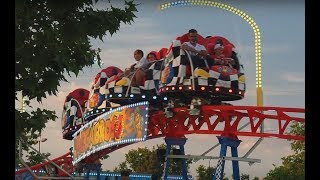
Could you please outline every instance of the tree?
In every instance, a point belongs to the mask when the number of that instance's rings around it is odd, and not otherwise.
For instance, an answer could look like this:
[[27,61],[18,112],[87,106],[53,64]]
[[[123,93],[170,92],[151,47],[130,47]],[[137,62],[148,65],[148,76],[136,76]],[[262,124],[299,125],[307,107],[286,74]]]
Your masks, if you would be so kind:
[[113,171],[114,172],[121,172],[125,171],[132,172],[132,170],[128,168],[127,162],[121,162],[118,167],[115,167]]
[[251,177],[247,174],[242,174],[241,172],[241,176],[240,179],[243,180],[250,180],[250,178],[248,177]]
[[[135,150],[131,150],[125,155],[126,159],[124,162],[120,163],[118,167],[117,166],[115,170],[124,169],[123,167],[128,167],[123,165],[128,165],[129,168],[125,169],[128,170],[128,169],[133,172],[144,173],[156,174],[161,175],[163,172],[164,166],[164,162],[160,159],[157,156],[157,151],[158,148],[162,149],[166,148],[166,145],[162,144],[161,145],[157,145],[157,149],[154,146],[151,151],[147,147],[141,148],[139,148]],[[170,163],[169,174],[177,175],[181,175],[182,171],[182,166],[181,159],[170,159]],[[192,161],[191,160],[187,160],[187,167],[189,170],[189,165]]]
[[[281,158],[283,162],[281,166],[277,167],[274,164],[274,169],[269,171],[264,179],[266,180],[277,179],[283,179],[294,180],[292,179],[298,180],[302,179],[301,180],[305,179],[305,142],[303,141],[296,141],[296,140],[291,143],[291,148],[294,152],[294,154]],[[299,123],[295,123],[293,124],[292,124],[290,133],[292,133],[298,135],[304,135],[305,133],[305,124]]]
[[215,172],[215,169],[217,168],[211,167],[206,167],[203,165],[201,165],[196,169],[198,180],[207,180],[212,179]]
[[255,180],[259,180],[259,177],[256,177],[256,176],[252,179]]
[[[31,151],[27,154],[29,155],[26,155],[28,163],[26,163],[30,166],[32,166],[40,163],[43,162],[44,158],[39,154],[33,151]],[[52,154],[49,153],[42,153],[43,156],[48,157]]]
[[[22,101],[21,95],[27,99],[26,104],[32,108],[30,101],[35,100],[40,102],[49,95],[56,95],[61,81],[67,81],[66,76],[73,74],[77,75],[84,67],[89,67],[93,64],[95,58],[98,62],[102,61],[99,55],[100,49],[94,49],[89,40],[98,38],[102,40],[108,31],[112,36],[119,28],[121,23],[130,24],[136,16],[133,12],[137,12],[136,5],[131,1],[125,1],[122,8],[116,8],[111,5],[110,1],[105,3],[103,8],[98,9],[95,6],[98,0],[72,0],[66,1],[44,0],[40,1],[28,0],[15,0],[15,99]],[[16,153],[18,153],[18,139],[23,139],[28,144],[36,144],[35,139],[39,138],[41,131],[45,128],[45,124],[50,120],[55,120],[57,117],[54,111],[38,108],[29,112],[23,112],[18,108],[15,109],[15,123]],[[24,144],[23,150],[29,150]]]
[[[199,165],[197,169],[196,169],[198,180],[209,180],[213,179],[214,174],[216,169],[215,167],[206,167],[203,165]],[[227,177],[224,177],[223,180],[228,180],[228,178]],[[225,176],[225,172],[224,175]]]
[[151,151],[145,147],[143,148],[139,148],[136,150],[131,150],[125,155],[126,159],[126,161],[129,165],[133,172],[141,172],[153,173],[157,172],[157,166],[156,155],[154,149]]

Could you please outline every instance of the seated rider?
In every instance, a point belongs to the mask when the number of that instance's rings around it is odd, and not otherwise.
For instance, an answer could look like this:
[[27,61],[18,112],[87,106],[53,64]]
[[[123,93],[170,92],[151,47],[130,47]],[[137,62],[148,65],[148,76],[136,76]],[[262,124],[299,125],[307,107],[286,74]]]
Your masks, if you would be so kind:
[[131,86],[139,86],[143,85],[144,81],[144,77],[145,77],[147,72],[146,72],[151,65],[155,62],[157,61],[156,56],[157,55],[153,52],[150,52],[147,56],[147,60],[145,64],[141,67],[136,69],[134,76],[132,79]]
[[134,52],[134,58],[137,62],[131,65],[130,68],[125,70],[124,75],[125,76],[129,78],[131,78],[131,86],[137,86],[141,85],[145,74],[144,70],[145,70],[148,68],[149,64],[146,58],[143,57],[144,54],[142,50],[138,49],[135,51]]
[[[228,58],[223,54],[224,48],[223,44],[217,43],[214,47],[213,51],[208,53],[210,54],[207,57],[209,66],[218,65],[223,65],[230,66],[234,65],[234,60],[232,58]],[[209,47],[208,49],[210,49]]]
[[149,63],[153,63],[153,62],[157,61],[156,53],[154,52],[150,52],[147,56],[147,60]]
[[139,49],[138,49],[134,51],[134,58],[137,62],[131,65],[130,68],[125,70],[125,75],[126,75],[131,71],[135,70],[139,68],[146,68],[146,67],[148,64],[147,59],[143,57],[144,55],[143,51]]
[[189,42],[185,42],[181,45],[181,49],[188,51],[192,58],[192,62],[194,67],[194,69],[198,67],[199,68],[203,68],[207,67],[206,61],[204,58],[207,54],[206,48],[202,45],[197,43],[198,41],[198,35],[197,30],[193,29],[190,29],[188,33]]

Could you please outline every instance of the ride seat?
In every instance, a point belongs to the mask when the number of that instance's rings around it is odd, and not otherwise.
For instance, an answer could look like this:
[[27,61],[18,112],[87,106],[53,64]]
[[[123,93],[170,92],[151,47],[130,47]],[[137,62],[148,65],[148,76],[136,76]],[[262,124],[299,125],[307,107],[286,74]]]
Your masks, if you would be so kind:
[[113,66],[110,66],[106,68],[101,71],[102,74],[104,72],[106,74],[107,78],[109,78],[120,73],[123,73],[123,71],[117,67]]
[[158,60],[162,59],[167,55],[168,49],[169,48],[161,48],[156,54],[157,61]]
[[[176,38],[176,40],[180,40],[181,44],[185,43],[183,42],[187,42],[189,41],[188,34],[189,33],[185,33],[185,34]],[[198,37],[198,43],[205,46],[207,45],[207,44],[206,40],[207,41],[204,37],[199,34],[197,35]]]
[[[180,40],[181,44],[185,43],[183,42],[187,42],[189,41],[188,34],[189,33],[185,33],[185,34],[176,38],[176,40]],[[198,37],[198,44],[200,44],[206,47],[207,43],[207,41],[204,37],[199,34],[197,35]],[[190,64],[189,66],[188,64],[186,67],[186,76],[189,77],[192,75],[191,68]]]
[[152,51],[148,53],[148,54],[152,53],[156,55],[156,60],[159,60],[157,56],[158,51],[157,53],[157,51]]
[[[226,58],[231,58],[232,56],[233,47],[232,44],[228,44],[224,45],[223,53]],[[206,48],[209,54],[210,54],[210,56],[213,51],[216,44],[214,43],[209,43]]]
[[235,47],[230,41],[225,38],[221,36],[213,36],[209,38],[206,38],[205,40],[207,45],[211,43],[215,44],[219,43],[220,40],[220,44],[221,42],[223,46],[225,46],[229,44],[232,46],[233,49]]

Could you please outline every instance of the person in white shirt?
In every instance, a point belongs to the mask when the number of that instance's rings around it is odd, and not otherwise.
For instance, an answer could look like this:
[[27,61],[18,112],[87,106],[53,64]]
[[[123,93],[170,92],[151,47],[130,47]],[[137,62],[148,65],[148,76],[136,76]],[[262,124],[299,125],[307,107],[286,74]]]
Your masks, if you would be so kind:
[[188,52],[191,56],[194,67],[195,68],[197,67],[202,68],[207,67],[204,57],[206,57],[208,53],[207,52],[206,48],[203,45],[199,44],[198,43],[198,34],[197,30],[193,29],[188,30],[188,34],[189,42],[185,42],[181,45],[181,49],[188,51]]
[[148,64],[148,63],[147,59],[143,57],[144,55],[143,51],[139,49],[138,49],[134,51],[134,58],[137,62],[131,65],[130,68],[131,69],[136,69],[140,68],[144,69],[147,68]]
[[143,79],[145,76],[145,70],[149,67],[149,63],[146,58],[143,57],[144,55],[143,51],[139,49],[138,49],[134,51],[134,58],[136,61],[136,63],[132,64],[129,69],[126,69],[124,73],[125,76],[131,79],[131,86],[138,86],[143,84]]

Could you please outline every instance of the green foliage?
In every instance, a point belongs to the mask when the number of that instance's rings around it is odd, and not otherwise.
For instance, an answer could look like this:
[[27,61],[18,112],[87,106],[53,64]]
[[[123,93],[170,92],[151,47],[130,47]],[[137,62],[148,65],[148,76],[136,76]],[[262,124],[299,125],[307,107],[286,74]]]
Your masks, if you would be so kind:
[[299,175],[298,175],[294,172],[285,166],[284,165],[282,166],[277,167],[274,165],[275,168],[274,169],[269,171],[267,175],[268,176],[263,179],[266,180],[283,180],[281,179],[289,180],[304,180],[305,178],[303,174],[303,176]]
[[259,180],[259,177],[256,177],[256,176],[252,179],[255,180]]
[[[40,108],[35,109],[37,110],[30,112],[32,113],[24,112],[20,112],[20,111],[16,109],[15,112],[15,118],[16,122],[15,127],[15,136],[18,137],[22,137],[24,141],[30,142],[30,140],[33,140],[38,138],[40,134],[40,133],[45,127],[45,123],[49,122],[47,121],[51,119],[53,119],[52,120],[57,118],[54,111],[50,111],[45,109],[41,110]],[[30,134],[30,136],[25,136],[26,132]]]
[[111,35],[119,29],[121,23],[130,23],[135,16],[133,12],[137,11],[136,6],[132,1],[125,3],[125,9],[120,9],[112,6],[103,10],[96,10],[91,0],[71,1],[63,1],[63,4],[53,0],[34,1],[28,0],[16,0],[15,17],[16,21],[15,28],[15,60],[15,78],[15,92],[23,91],[23,95],[31,99],[37,98],[38,101],[46,97],[46,93],[56,95],[58,86],[60,81],[66,81],[64,72],[68,73],[73,72],[76,76],[85,66],[92,66],[94,57],[101,61],[99,54],[100,50],[91,48],[90,38],[102,38],[108,30]]
[[[274,169],[269,171],[267,175],[264,179],[266,180],[283,179],[293,180],[294,179],[296,180],[305,179],[305,142],[303,141],[293,141],[291,144],[291,148],[294,152],[294,154],[281,158],[283,162],[281,166],[277,167],[274,164]],[[305,124],[299,123],[294,123],[291,127],[292,129],[290,133],[291,133],[299,135],[305,135]]]
[[[125,156],[127,161],[133,172],[148,172],[152,173],[156,172],[156,163],[155,158],[156,160],[156,155],[155,151],[151,151],[145,147],[146,148],[139,148],[136,150],[130,150]],[[145,163],[140,163],[143,162]]]
[[[118,31],[121,23],[130,24],[136,16],[134,13],[137,12],[136,5],[131,1],[124,1],[120,9],[112,6],[109,1],[104,1],[102,9],[97,9],[95,6],[98,0],[70,0],[66,1],[44,0],[40,1],[28,0],[15,0],[15,100],[22,99],[17,97],[22,95],[28,99],[40,102],[49,95],[57,95],[58,89],[62,80],[67,82],[66,75],[67,73],[70,77],[72,73],[77,76],[84,67],[91,67],[95,58],[101,63],[100,52],[100,48],[94,49],[90,43],[91,39],[99,38],[101,41],[108,31],[112,35]],[[30,112],[22,112],[16,109],[15,114],[15,127],[16,147],[18,147],[17,140],[21,138],[31,145],[33,140],[38,138],[40,133],[44,128],[46,123],[57,118],[54,111],[39,108]],[[28,150],[25,145],[22,150]],[[31,107],[28,100],[27,104]]]
[[125,161],[126,162],[122,162],[117,166],[119,167],[115,167],[113,171],[114,172],[124,172],[125,171],[132,172],[132,170],[128,168],[127,162]]
[[211,167],[206,167],[203,165],[201,165],[196,169],[198,180],[207,180],[212,179],[215,172],[215,169],[217,168]]
[[[200,165],[196,170],[197,174],[197,179],[200,180],[211,180],[213,178],[216,168],[214,167],[205,167],[204,165]],[[223,180],[229,180],[226,176],[225,178],[225,173],[223,174],[224,176]]]
[[[119,164],[120,165],[113,170],[116,172],[121,172],[121,170],[128,170],[132,172],[143,173],[157,174],[160,175],[163,173],[164,166],[164,162],[158,159],[157,154],[156,148],[154,146],[151,150],[146,147],[142,148],[139,148],[135,150],[131,150],[125,155],[126,159],[125,161]],[[182,171],[182,166],[181,159],[170,159],[170,163],[169,174],[176,175],[181,175]],[[160,148],[166,148],[166,145],[162,144],[161,145],[157,145],[157,149]],[[187,168],[189,169],[190,164],[193,160],[187,160]]]
[[250,180],[250,179],[249,176],[250,178],[249,174],[243,174],[241,173],[240,179],[243,180]]
[[[31,166],[41,163],[47,160],[39,154],[33,151],[30,151],[26,157],[27,157],[28,165]],[[49,153],[42,153],[42,155],[48,158],[51,154]]]

